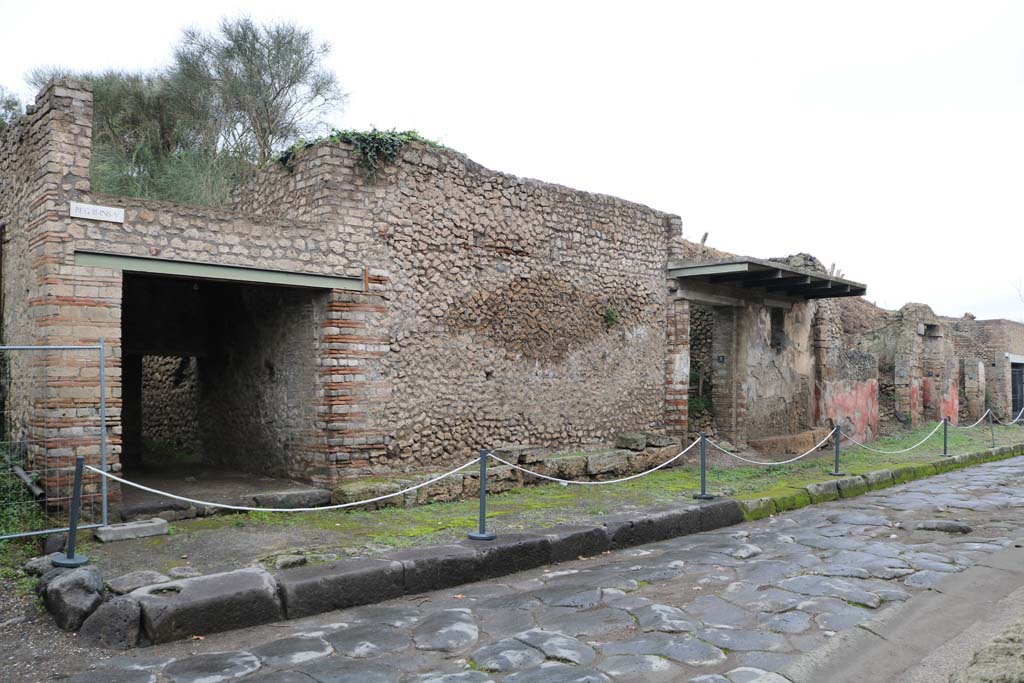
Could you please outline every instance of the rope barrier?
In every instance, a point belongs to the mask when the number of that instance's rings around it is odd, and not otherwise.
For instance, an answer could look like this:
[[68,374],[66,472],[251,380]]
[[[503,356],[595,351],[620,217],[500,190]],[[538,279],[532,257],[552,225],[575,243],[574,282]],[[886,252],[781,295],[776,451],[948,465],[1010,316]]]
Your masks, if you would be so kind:
[[264,508],[243,506],[209,502],[193,499],[152,488],[124,479],[91,466],[85,468],[114,481],[154,494],[196,505],[247,512],[313,512],[334,510],[361,506],[405,494],[419,489],[453,475],[479,462],[480,458],[478,457],[455,469],[426,481],[396,492],[361,501],[318,507],[296,508]]
[[834,428],[826,437],[810,450],[800,455],[788,460],[773,462],[769,462],[752,460],[726,450],[710,439],[706,441],[721,452],[736,459],[753,464],[767,466],[788,464],[799,460],[817,451],[835,434],[836,430]]
[[976,422],[968,426],[952,425],[954,428],[963,429],[971,429],[979,425],[988,415],[991,411],[991,409],[987,409]]
[[1006,424],[993,414],[993,417],[998,424],[1005,426],[1010,426],[1018,422],[1024,415],[1024,407],[1018,414],[1016,418]]
[[844,438],[865,449],[880,454],[884,454],[888,455],[905,453],[915,449],[922,445],[927,441],[943,426],[944,422],[939,422],[933,430],[923,439],[915,445],[905,449],[890,451],[876,449],[866,445],[856,440],[849,436],[844,435]]
[[510,462],[490,453],[490,457],[499,462],[521,472],[546,480],[565,485],[607,485],[620,483],[643,477],[667,466],[684,455],[699,443],[699,438],[679,453],[663,463],[643,472],[619,479],[604,481],[585,481],[567,480],[539,473]]

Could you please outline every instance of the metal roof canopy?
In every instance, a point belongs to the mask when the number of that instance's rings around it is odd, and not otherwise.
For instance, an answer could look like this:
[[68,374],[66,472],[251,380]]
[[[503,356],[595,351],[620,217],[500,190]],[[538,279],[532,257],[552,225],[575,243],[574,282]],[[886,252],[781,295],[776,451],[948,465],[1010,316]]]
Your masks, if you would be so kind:
[[106,268],[128,272],[207,280],[232,281],[246,283],[321,289],[340,289],[354,291],[364,291],[364,282],[362,278],[301,273],[236,266],[220,265],[194,262],[76,251],[74,257],[76,265]]
[[814,299],[859,296],[866,294],[867,288],[864,284],[813,271],[796,268],[779,262],[744,257],[722,261],[698,264],[669,264],[668,276],[675,279],[697,281],[712,284],[724,284],[754,290],[762,290],[769,295],[803,299]]

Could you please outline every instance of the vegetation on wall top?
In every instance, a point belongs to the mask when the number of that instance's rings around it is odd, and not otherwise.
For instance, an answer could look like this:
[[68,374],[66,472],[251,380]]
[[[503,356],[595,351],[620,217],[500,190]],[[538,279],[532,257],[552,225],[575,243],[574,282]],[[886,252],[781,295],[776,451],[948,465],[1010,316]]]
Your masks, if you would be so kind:
[[300,140],[282,153],[277,159],[287,168],[291,168],[295,154],[302,150],[323,142],[345,142],[353,145],[359,157],[359,164],[368,178],[376,177],[382,165],[393,161],[405,145],[411,142],[419,142],[432,147],[443,148],[440,143],[426,138],[414,130],[401,131],[372,129],[368,131],[360,131],[351,129],[343,130],[334,129],[329,135],[310,141]]
[[[298,139],[328,130],[325,118],[339,111],[346,97],[324,62],[331,47],[315,40],[312,32],[289,23],[258,24],[246,17],[223,20],[215,31],[185,30],[176,46],[169,66],[159,70],[140,72],[116,71],[84,72],[58,67],[39,68],[29,76],[29,83],[38,89],[54,78],[72,78],[92,84],[94,105],[93,152],[90,173],[93,191],[114,194],[212,206],[228,204],[232,189],[275,158],[275,152]],[[18,104],[0,88],[0,129]]]

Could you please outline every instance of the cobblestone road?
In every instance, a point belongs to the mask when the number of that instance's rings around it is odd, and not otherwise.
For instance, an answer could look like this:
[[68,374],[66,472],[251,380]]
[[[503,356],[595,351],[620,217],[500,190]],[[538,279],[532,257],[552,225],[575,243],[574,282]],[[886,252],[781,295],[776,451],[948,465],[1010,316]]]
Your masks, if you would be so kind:
[[1017,539],[1024,522],[1024,457],[982,465],[850,499],[807,508],[768,519],[519,574],[507,578],[251,630],[213,636],[187,647],[196,654],[181,655],[183,646],[160,646],[103,662],[71,679],[76,683],[222,683],[488,683],[559,683],[691,681],[698,683],[744,683],[769,672],[895,603],[909,599],[928,600],[928,588],[947,574],[959,572]]

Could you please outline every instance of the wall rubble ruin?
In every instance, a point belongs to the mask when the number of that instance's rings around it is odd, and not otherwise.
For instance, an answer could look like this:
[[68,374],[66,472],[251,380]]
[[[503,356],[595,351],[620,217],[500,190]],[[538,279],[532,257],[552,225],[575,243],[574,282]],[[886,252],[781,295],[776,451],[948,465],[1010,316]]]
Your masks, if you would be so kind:
[[[839,424],[858,440],[875,437],[890,394],[894,413],[914,424],[959,407],[959,394],[978,402],[978,373],[962,372],[958,333],[921,308],[877,315],[868,304],[817,298],[774,307],[757,298],[724,307],[686,300],[666,273],[667,263],[712,262],[732,256],[683,239],[680,218],[635,203],[491,171],[452,151],[412,142],[372,180],[363,175],[356,150],[344,143],[320,143],[295,154],[288,169],[274,163],[235,193],[231,211],[96,194],[90,190],[91,92],[86,84],[64,81],[45,87],[29,114],[4,131],[0,146],[0,218],[9,222],[3,262],[4,340],[8,343],[94,343],[102,335],[111,346],[107,380],[112,470],[119,471],[122,435],[122,397],[150,415],[149,431],[182,450],[196,450],[209,462],[279,474],[326,486],[354,476],[436,471],[467,461],[482,447],[524,442],[548,449],[583,448],[612,441],[622,432],[657,432],[683,440],[702,428],[740,444],[753,437],[780,436]],[[157,330],[146,348],[129,349],[133,274],[75,263],[82,252],[348,278],[362,283],[361,291],[201,287],[219,304],[182,329],[206,333],[204,340],[177,339],[166,329]],[[199,417],[178,435],[170,434],[176,414],[143,387],[164,381],[176,361],[135,360],[155,357],[195,358],[182,393],[194,392]],[[23,416],[19,425],[42,444],[60,428],[28,418],[48,409],[25,396],[10,399]],[[70,201],[124,208],[124,224],[69,217]],[[690,420],[692,392],[701,386],[701,367],[711,410]],[[803,254],[785,259],[793,267],[825,271],[814,258]],[[98,386],[93,380],[79,385],[83,400],[98,398]],[[162,306],[147,324],[173,318],[172,307]],[[146,422],[126,404],[125,423]],[[992,362],[975,349],[972,363]]]

